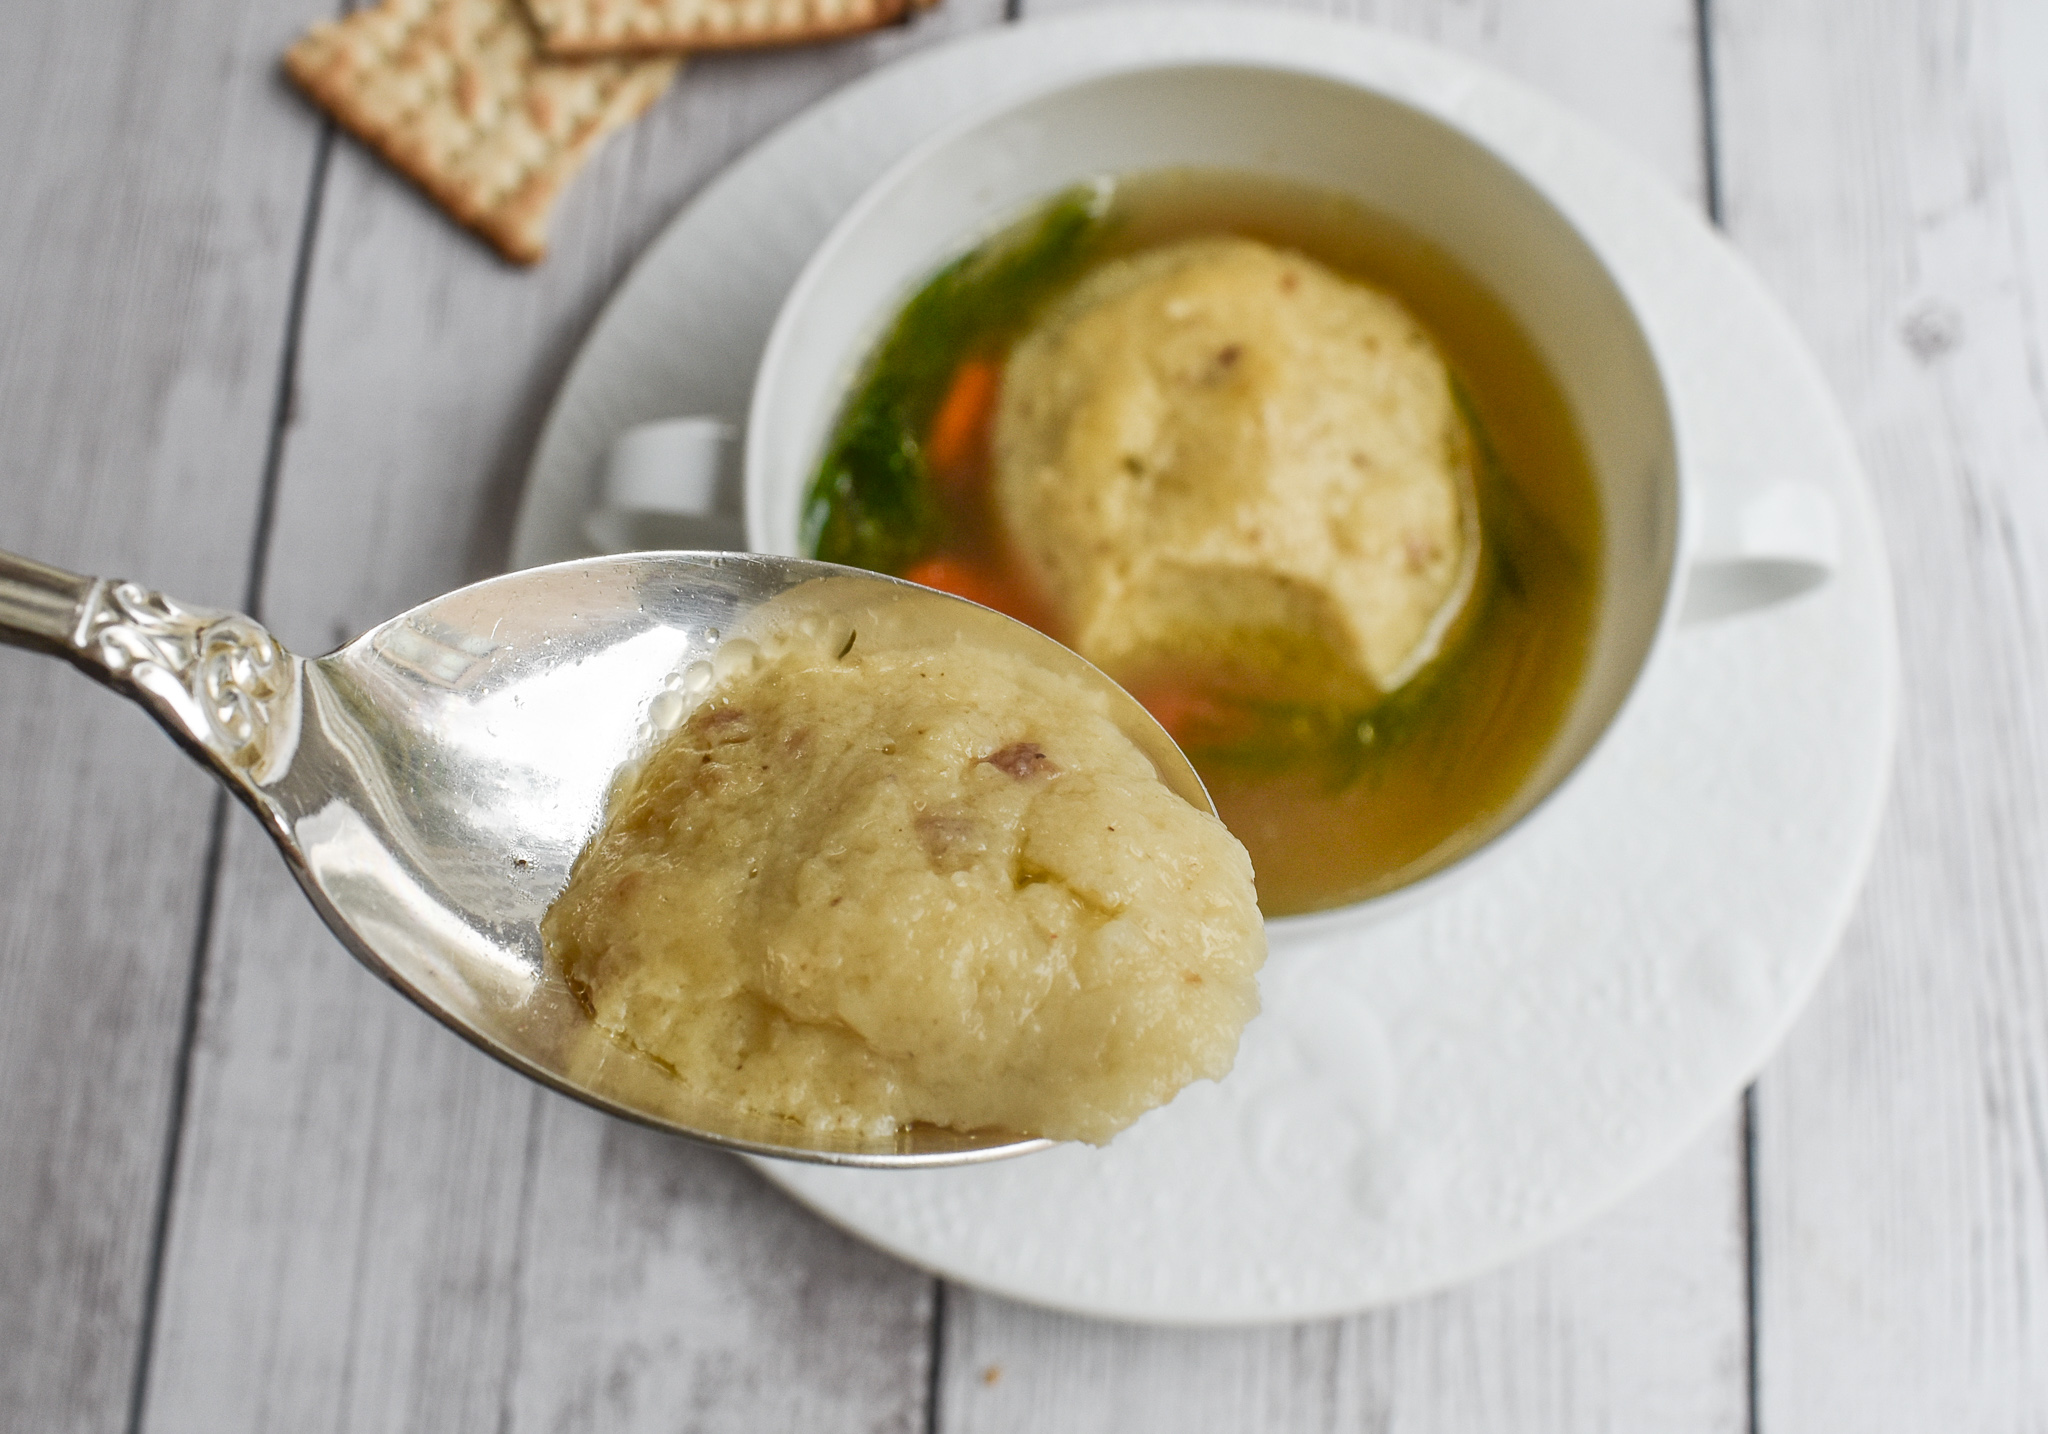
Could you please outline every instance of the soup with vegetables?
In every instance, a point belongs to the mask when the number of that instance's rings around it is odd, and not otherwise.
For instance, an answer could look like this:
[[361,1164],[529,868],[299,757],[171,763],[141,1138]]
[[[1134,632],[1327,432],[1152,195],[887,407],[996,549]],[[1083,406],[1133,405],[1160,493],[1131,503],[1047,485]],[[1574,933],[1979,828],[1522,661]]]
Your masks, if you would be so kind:
[[1078,649],[1137,695],[1189,753],[1229,827],[1250,849],[1263,908],[1271,915],[1316,911],[1386,891],[1455,860],[1520,815],[1526,782],[1563,723],[1585,663],[1595,605],[1601,525],[1591,472],[1564,399],[1509,313],[1439,250],[1395,224],[1328,193],[1257,175],[1177,171],[1096,184],[1061,195],[941,271],[908,301],[863,368],[816,473],[805,512],[806,541],[814,556],[895,574],[1006,610]]

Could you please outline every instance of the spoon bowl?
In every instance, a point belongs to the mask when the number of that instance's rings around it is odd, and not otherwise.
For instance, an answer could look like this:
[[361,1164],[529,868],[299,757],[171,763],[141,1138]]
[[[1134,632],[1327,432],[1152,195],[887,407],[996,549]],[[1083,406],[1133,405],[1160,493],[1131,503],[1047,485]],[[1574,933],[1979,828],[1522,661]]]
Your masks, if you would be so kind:
[[887,609],[892,622],[1023,656],[1103,688],[1115,719],[1174,791],[1205,811],[1214,811],[1193,769],[1157,722],[1095,668],[1037,631],[973,603],[901,581],[815,561],[737,553],[658,553],[587,559],[509,574],[444,595],[383,623],[324,658],[295,657],[250,617],[185,606],[134,584],[87,578],[0,553],[0,640],[58,655],[145,706],[261,819],[322,918],[364,964],[463,1037],[528,1076],[617,1115],[749,1153],[859,1166],[918,1167],[1005,1158],[1050,1144],[1004,1132],[912,1127],[881,1138],[810,1131],[793,1122],[725,1110],[634,1061],[570,1064],[571,1049],[591,1034],[587,1016],[544,954],[539,923],[604,816],[613,782],[707,687],[721,645],[769,605],[803,587],[805,603],[853,616]]

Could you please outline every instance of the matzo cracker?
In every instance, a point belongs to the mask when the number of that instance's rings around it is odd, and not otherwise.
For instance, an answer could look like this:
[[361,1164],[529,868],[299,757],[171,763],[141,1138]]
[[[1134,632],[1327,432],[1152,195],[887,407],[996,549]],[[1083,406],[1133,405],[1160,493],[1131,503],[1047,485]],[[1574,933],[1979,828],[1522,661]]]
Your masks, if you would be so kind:
[[936,0],[526,0],[550,54],[564,55],[673,52],[792,43],[841,36],[880,27]]
[[673,58],[554,59],[542,54],[531,20],[516,0],[384,0],[383,4],[313,28],[285,55],[291,77],[339,122],[409,176],[459,220],[516,262],[531,263],[545,255],[547,222],[553,203],[599,140],[643,111],[666,88],[678,65]]

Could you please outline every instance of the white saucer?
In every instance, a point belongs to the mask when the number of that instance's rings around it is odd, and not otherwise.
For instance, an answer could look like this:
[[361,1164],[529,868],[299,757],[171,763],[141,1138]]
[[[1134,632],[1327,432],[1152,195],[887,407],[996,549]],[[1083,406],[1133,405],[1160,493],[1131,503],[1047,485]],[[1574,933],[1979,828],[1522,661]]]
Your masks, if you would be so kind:
[[1507,853],[1436,902],[1368,929],[1277,944],[1236,1069],[1224,1084],[1196,1086],[1101,1151],[1069,1146],[1009,1163],[924,1173],[873,1173],[764,1162],[767,1175],[826,1216],[920,1266],[1017,1298],[1093,1315],[1192,1325],[1296,1320],[1358,1310],[1457,1282],[1564,1233],[1611,1205],[1680,1151],[1761,1066],[1816,982],[1844,927],[1877,829],[1894,742],[1897,672],[1888,571],[1874,512],[1847,433],[1811,357],[1749,271],[1661,183],[1587,126],[1522,86],[1447,54],[1352,24],[1240,10],[1126,10],[999,30],[917,56],[857,83],[797,118],[708,186],[650,249],[607,308],[558,395],[529,478],[513,554],[521,566],[576,555],[603,447],[634,422],[687,412],[743,419],[754,366],[783,292],[833,221],[886,165],[938,126],[1006,98],[1143,59],[1256,61],[1347,79],[1462,124],[1542,183],[1609,263],[1635,303],[1671,383],[1683,461],[1691,472],[1796,477],[1826,490],[1841,517],[1841,567],[1831,584],[1788,605],[1677,632],[1604,745]]

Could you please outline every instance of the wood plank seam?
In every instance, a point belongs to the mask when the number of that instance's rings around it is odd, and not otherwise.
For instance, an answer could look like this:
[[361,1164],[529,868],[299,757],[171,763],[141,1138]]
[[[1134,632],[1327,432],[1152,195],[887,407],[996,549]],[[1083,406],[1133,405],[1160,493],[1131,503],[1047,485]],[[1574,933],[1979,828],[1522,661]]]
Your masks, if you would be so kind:
[[[1754,1083],[1744,1089],[1741,1099],[1741,1217],[1744,1263],[1744,1345],[1745,1423],[1747,1434],[1760,1434],[1761,1419],[1759,1389],[1761,1254],[1758,1236],[1757,1113]],[[1723,225],[1723,196],[1714,57],[1714,0],[1695,0],[1695,43],[1698,63],[1703,203],[1709,221],[1718,231]]]
[[1713,52],[1713,0],[1695,0],[1695,42],[1698,59],[1697,73],[1701,119],[1701,171],[1704,205],[1710,222],[1718,229],[1722,222],[1722,193],[1717,126],[1718,119]]
[[1760,1347],[1761,1249],[1759,1238],[1757,1160],[1757,1108],[1754,1082],[1742,1094],[1742,1221],[1745,1261],[1744,1278],[1746,1332],[1745,1337],[1746,1427],[1749,1434],[1760,1434],[1761,1408],[1759,1388]]
[[934,1277],[930,1310],[930,1326],[925,1415],[923,1434],[940,1434],[942,1410],[941,1405],[942,1390],[947,1281],[942,1277]]
[[[129,1434],[142,1434],[163,1278],[202,1001],[221,880],[230,803],[224,789],[215,795],[175,1060],[141,1308],[127,1427]],[[309,173],[284,328],[242,600],[244,612],[259,617],[287,432],[296,408],[297,359],[315,241],[335,134],[334,124],[322,118]]]
[[203,865],[199,907],[188,966],[172,1080],[151,1228],[126,1429],[138,1434],[142,1425],[168,1234],[178,1150],[181,1143],[206,964],[205,954],[212,938],[229,803],[225,789],[214,794],[205,859]]
[[265,457],[247,581],[243,599],[244,611],[261,621],[262,597],[266,581],[285,447],[298,405],[298,357],[314,251],[329,167],[338,132],[333,120],[322,117],[309,179],[279,365],[279,375]]

